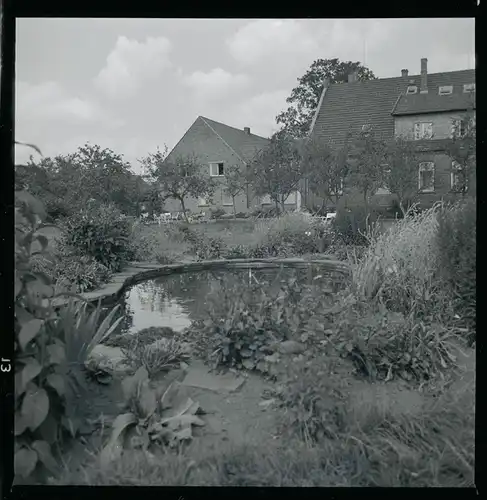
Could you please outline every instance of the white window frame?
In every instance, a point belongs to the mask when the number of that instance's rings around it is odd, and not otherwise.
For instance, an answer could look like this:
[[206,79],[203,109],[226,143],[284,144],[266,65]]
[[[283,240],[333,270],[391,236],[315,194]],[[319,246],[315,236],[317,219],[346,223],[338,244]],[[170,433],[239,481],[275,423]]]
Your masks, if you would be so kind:
[[200,197],[198,201],[198,206],[202,207],[206,207],[211,205],[210,201],[208,198]]
[[407,95],[416,94],[417,94],[418,90],[418,87],[415,85],[409,85],[407,88],[406,93]]
[[[413,134],[414,140],[417,140],[432,139],[433,135],[433,123],[431,122],[415,122],[413,128]],[[426,129],[430,127],[430,133],[426,135]]]
[[453,93],[453,86],[451,85],[448,85],[444,86],[440,86],[439,89],[439,95],[448,95]]
[[470,83],[468,84],[464,84],[463,87],[463,91],[464,93],[468,93],[475,92],[476,86],[476,84],[474,83]]
[[273,203],[273,201],[270,195],[271,194],[266,194],[261,197],[261,205],[268,205]]
[[[418,190],[422,193],[433,193],[435,190],[435,166],[434,162],[420,162],[418,166]],[[421,174],[425,171],[432,171],[432,188],[426,188],[422,187],[422,179]]]
[[[456,176],[458,176],[458,171],[462,169],[461,168],[460,164],[454,160],[452,160],[452,165],[450,177],[450,185],[452,192],[457,184],[455,181]],[[468,190],[468,180],[469,179],[465,178],[465,192],[469,191]]]
[[[209,165],[210,173],[210,177],[224,177],[224,162],[220,162],[210,162]],[[222,172],[220,175],[219,170],[219,166],[222,165]],[[215,175],[214,170],[214,169],[215,165],[217,169],[217,173]]]

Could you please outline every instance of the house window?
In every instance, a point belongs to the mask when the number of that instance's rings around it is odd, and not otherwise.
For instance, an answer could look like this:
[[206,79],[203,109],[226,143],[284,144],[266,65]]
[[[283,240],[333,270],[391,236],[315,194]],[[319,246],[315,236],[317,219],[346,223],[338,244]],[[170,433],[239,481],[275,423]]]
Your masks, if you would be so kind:
[[452,94],[453,90],[453,86],[449,85],[451,86],[440,86],[439,89],[439,95],[445,95]]
[[407,94],[416,94],[417,92],[417,86],[413,85],[411,85],[407,87]]
[[419,164],[419,191],[425,193],[430,192],[434,192],[434,162],[423,162]]
[[271,198],[269,194],[267,194],[263,196],[261,200],[261,204],[271,204],[272,202]]
[[452,131],[451,136],[457,138],[461,138],[465,136],[468,130],[468,124],[466,120],[462,119],[454,119],[452,122]]
[[472,83],[468,84],[464,84],[463,87],[463,91],[464,93],[468,93],[475,92],[475,83]]
[[202,198],[199,198],[198,205],[201,206],[209,206],[210,204],[210,200],[204,197],[200,197]]
[[418,122],[414,124],[414,139],[416,140],[427,139],[431,139],[433,136],[433,123],[429,122]]
[[217,177],[224,176],[224,163],[222,162],[217,162],[213,163],[210,163],[210,176],[213,177]]
[[462,192],[464,187],[466,192],[468,187],[467,181],[462,172],[462,168],[460,164],[454,160],[452,161],[451,182],[451,190],[455,192]]

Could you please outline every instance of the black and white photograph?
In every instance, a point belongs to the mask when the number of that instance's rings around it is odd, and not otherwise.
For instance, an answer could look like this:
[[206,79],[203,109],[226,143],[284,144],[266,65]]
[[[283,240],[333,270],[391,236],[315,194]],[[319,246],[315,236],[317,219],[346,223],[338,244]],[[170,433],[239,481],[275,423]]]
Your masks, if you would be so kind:
[[14,484],[51,486],[436,487],[475,488],[476,272],[476,71],[475,20],[471,18],[84,18],[17,18],[15,22],[14,141],[14,305],[13,359],[2,352],[1,376],[12,374]]

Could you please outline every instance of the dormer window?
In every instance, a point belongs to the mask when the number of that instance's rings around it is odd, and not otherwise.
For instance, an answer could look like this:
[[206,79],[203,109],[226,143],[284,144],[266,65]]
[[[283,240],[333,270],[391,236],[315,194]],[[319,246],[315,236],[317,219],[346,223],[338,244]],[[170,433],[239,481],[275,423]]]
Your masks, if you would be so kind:
[[463,91],[464,93],[468,93],[475,92],[475,83],[472,83],[468,84],[464,84],[463,87]]
[[440,86],[439,89],[439,95],[447,95],[452,94],[453,90],[453,86],[449,85],[450,86]]
[[407,94],[416,94],[418,90],[417,86],[415,85],[411,85],[407,87]]

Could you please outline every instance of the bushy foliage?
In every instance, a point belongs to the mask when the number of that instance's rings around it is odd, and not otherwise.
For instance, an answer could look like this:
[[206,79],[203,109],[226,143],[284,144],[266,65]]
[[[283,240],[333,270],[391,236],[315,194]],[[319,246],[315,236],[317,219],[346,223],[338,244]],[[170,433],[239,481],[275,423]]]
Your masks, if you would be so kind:
[[169,235],[165,231],[161,231],[159,226],[155,227],[149,227],[140,221],[133,221],[132,226],[129,244],[134,260],[138,261],[155,262],[162,264],[171,263],[174,259],[166,250],[168,246]]
[[376,216],[373,214],[367,217],[367,210],[362,205],[357,205],[349,208],[338,208],[336,217],[332,220],[332,226],[339,239],[346,245],[365,245],[368,241],[364,235],[367,230],[367,224],[373,224],[376,220]]
[[225,252],[226,248],[224,241],[219,237],[209,237],[200,232],[201,231],[193,230],[186,226],[181,225],[178,228],[183,237],[183,240],[189,244],[192,252],[197,258],[197,260],[209,260],[222,258]]
[[438,219],[437,242],[440,268],[442,276],[445,280],[455,298],[455,304],[457,312],[466,322],[470,326],[475,328],[476,320],[476,198],[471,198],[463,201],[452,207],[445,207],[440,211]]
[[213,219],[217,219],[226,214],[225,210],[223,208],[219,207],[215,208],[210,209],[210,218]]
[[315,253],[324,251],[327,245],[327,241],[325,237],[326,228],[320,221],[315,219],[304,213],[287,213],[270,222],[256,223],[255,232],[257,236],[257,242],[251,251],[251,256],[258,258],[306,254],[307,253]]
[[125,263],[134,258],[134,252],[130,245],[131,225],[125,216],[113,205],[106,205],[90,204],[87,208],[75,214],[63,221],[63,228],[62,243],[78,254],[92,257],[112,271],[120,271]]
[[59,290],[68,290],[77,293],[83,293],[97,288],[108,281],[112,274],[106,266],[100,263],[90,256],[83,256],[68,254],[60,251],[54,253],[51,258],[38,258],[32,261],[32,268],[36,271],[45,273]]

